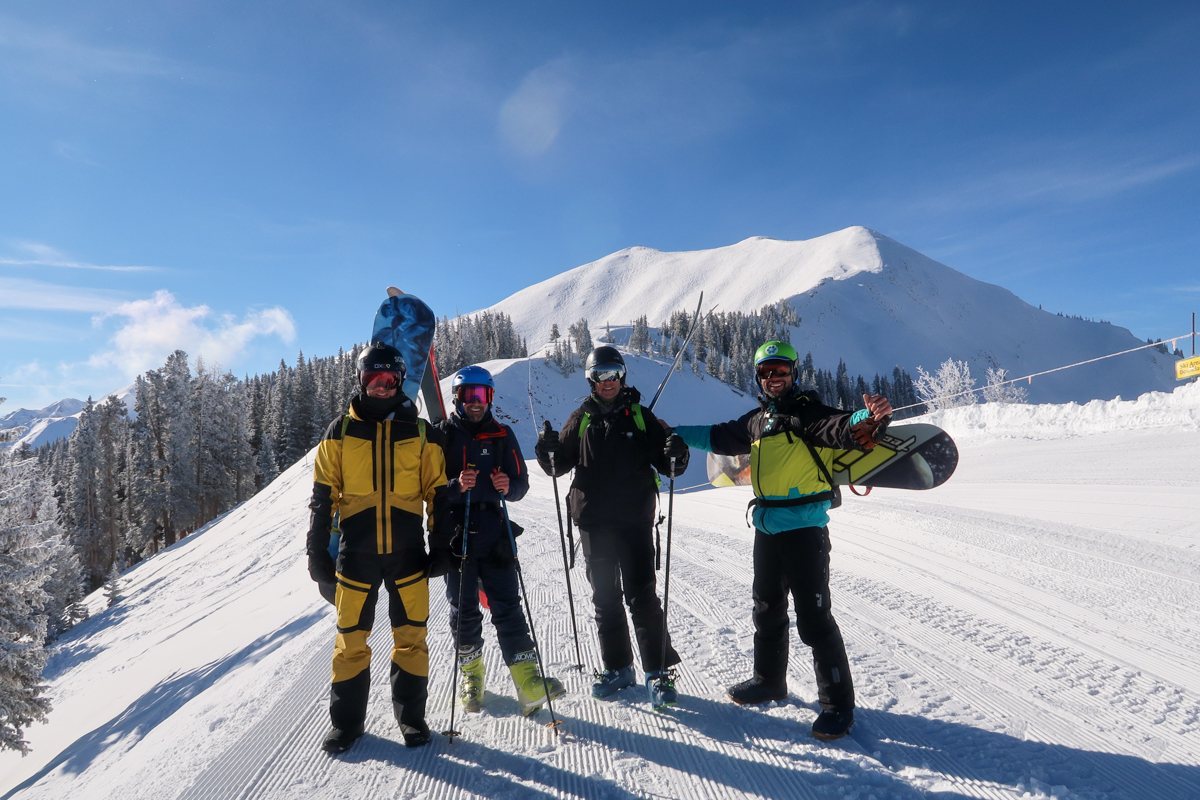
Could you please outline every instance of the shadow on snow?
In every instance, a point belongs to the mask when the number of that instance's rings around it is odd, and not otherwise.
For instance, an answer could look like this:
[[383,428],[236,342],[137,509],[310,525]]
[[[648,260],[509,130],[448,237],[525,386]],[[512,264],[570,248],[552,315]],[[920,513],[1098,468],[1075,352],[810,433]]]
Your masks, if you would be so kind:
[[43,769],[5,794],[0,800],[4,800],[32,786],[48,774],[61,768],[64,772],[77,775],[85,771],[98,756],[112,747],[132,747],[152,730],[235,668],[244,664],[253,664],[272,652],[292,637],[304,631],[324,617],[323,610],[297,619],[282,628],[252,642],[240,650],[196,669],[172,676],[152,688],[110,721],[78,739],[47,763]]

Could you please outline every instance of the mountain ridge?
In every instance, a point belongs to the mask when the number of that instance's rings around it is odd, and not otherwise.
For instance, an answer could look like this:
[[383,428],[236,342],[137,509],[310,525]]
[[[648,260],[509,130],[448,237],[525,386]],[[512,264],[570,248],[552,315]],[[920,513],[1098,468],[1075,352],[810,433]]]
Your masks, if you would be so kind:
[[[918,367],[932,373],[947,359],[967,361],[979,387],[988,367],[1005,368],[1010,377],[1019,377],[1130,349],[1145,343],[1119,326],[1063,317],[1034,307],[1006,288],[974,279],[876,231],[858,225],[808,240],[788,241],[755,236],[726,247],[670,253],[643,247],[628,248],[530,286],[483,310],[506,313],[534,351],[547,336],[553,323],[562,329],[584,317],[595,335],[609,323],[624,326],[645,314],[653,326],[679,311],[691,312],[701,289],[705,292],[705,310],[753,312],[782,300],[790,303],[802,319],[792,330],[792,342],[801,353],[811,351],[817,366],[832,370],[843,359],[852,373],[890,375],[896,365],[916,376]],[[1172,390],[1174,357],[1146,351],[1035,380],[1027,386],[1030,402],[1080,402]]]

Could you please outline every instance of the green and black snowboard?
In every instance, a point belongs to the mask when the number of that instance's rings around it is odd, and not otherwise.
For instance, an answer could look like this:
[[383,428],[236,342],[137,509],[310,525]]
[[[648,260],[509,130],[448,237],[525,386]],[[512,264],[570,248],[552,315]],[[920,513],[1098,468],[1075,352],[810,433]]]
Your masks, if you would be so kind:
[[[870,451],[852,450],[837,450],[833,463],[832,475],[835,484],[863,487],[878,487],[920,490],[935,488],[950,478],[958,463],[957,447],[949,435],[938,427],[923,423],[890,425],[880,443]],[[715,486],[750,485],[750,456],[721,456],[709,453],[707,464],[709,481]]]

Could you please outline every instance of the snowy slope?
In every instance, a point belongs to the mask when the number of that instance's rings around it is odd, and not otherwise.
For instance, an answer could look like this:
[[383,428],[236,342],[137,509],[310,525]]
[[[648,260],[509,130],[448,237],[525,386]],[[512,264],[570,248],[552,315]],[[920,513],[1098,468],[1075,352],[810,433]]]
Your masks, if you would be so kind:
[[[972,279],[881,234],[862,227],[852,227],[806,241],[784,241],[755,237],[727,247],[692,252],[664,252],[642,247],[629,248],[529,287],[490,307],[511,316],[518,331],[535,347],[545,341],[554,322],[562,329],[581,317],[588,319],[594,336],[608,323],[625,326],[644,313],[655,326],[679,310],[693,311],[700,291],[705,291],[705,308],[717,303],[722,311],[757,311],[763,306],[787,298],[801,315],[802,322],[791,338],[801,352],[811,350],[817,365],[832,370],[843,357],[854,374],[890,374],[896,364],[915,375],[918,365],[931,372],[948,357],[968,361],[980,385],[987,367],[999,365],[1017,377],[1144,345],[1125,328],[1058,316],[1031,306],[1003,288]],[[1028,388],[1033,402],[1059,402],[1137,396],[1148,391],[1168,391],[1174,386],[1173,357],[1146,351],[1036,380]],[[1161,331],[1162,337],[1185,332]]]
[[[1123,403],[958,409],[938,419],[961,440],[963,462],[949,484],[925,493],[877,490],[834,511],[832,579],[837,612],[853,664],[860,708],[852,737],[827,746],[808,737],[816,699],[807,654],[794,640],[789,700],[759,709],[736,708],[722,692],[750,670],[750,534],[744,524],[745,489],[687,491],[676,500],[670,624],[683,659],[680,708],[666,715],[649,712],[643,688],[628,689],[610,704],[586,698],[589,678],[570,671],[573,652],[550,482],[534,468],[531,494],[513,508],[527,528],[521,552],[542,648],[571,693],[555,705],[563,721],[561,738],[520,716],[490,632],[485,650],[490,683],[485,712],[457,722],[464,738],[409,752],[401,744],[386,699],[387,626],[373,636],[376,666],[367,737],[342,759],[329,759],[316,750],[325,728],[333,617],[307,577],[302,553],[311,465],[300,462],[248,503],[126,574],[123,600],[110,610],[94,595],[92,618],[67,635],[46,670],[55,706],[50,722],[30,729],[31,756],[0,755],[0,791],[17,798],[645,797],[892,798],[1183,798],[1200,796],[1200,459],[1200,385],[1187,385],[1172,393]],[[435,588],[431,614],[431,725],[440,730],[448,722],[450,651],[445,600]],[[572,574],[586,663],[598,665],[581,565]],[[665,400],[667,417],[685,414]]]

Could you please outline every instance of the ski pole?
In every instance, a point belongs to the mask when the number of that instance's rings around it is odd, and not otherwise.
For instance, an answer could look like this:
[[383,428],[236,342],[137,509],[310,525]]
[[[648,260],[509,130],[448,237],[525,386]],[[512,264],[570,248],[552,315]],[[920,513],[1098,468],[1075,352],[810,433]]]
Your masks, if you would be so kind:
[[547,726],[553,728],[556,738],[558,734],[558,727],[561,722],[557,718],[553,709],[545,666],[540,651],[532,615],[532,611],[529,603],[511,524],[507,509],[505,493],[500,492],[503,513],[508,534],[516,571],[529,625],[530,633],[534,646],[535,653],[540,670],[546,698],[547,707],[551,716],[551,721]]
[[[462,551],[459,569],[458,617],[455,635],[455,642],[454,655],[452,660],[451,691],[451,712],[449,729],[442,732],[452,743],[455,736],[462,734],[453,728],[456,708],[456,689],[458,682],[459,664],[461,641],[463,591],[465,580],[464,572],[466,563],[469,527],[470,503],[471,490],[468,490],[465,497],[465,506],[462,539]],[[468,469],[474,468],[472,464],[467,464]]]
[[[584,667],[582,660],[577,627],[570,574],[570,567],[568,563],[567,545],[564,531],[562,511],[556,475],[552,474],[552,478],[560,536],[570,611],[571,620],[577,659],[575,668],[582,673]],[[552,469],[552,473],[556,472],[554,452],[550,451],[549,456]],[[545,427],[547,431],[552,430],[549,420],[545,420]]]
[[670,457],[669,496],[667,522],[667,537],[664,578],[663,617],[663,629],[661,653],[661,658],[659,666],[660,670],[666,671],[668,640],[668,623],[670,564],[672,534],[673,500],[676,457]]

